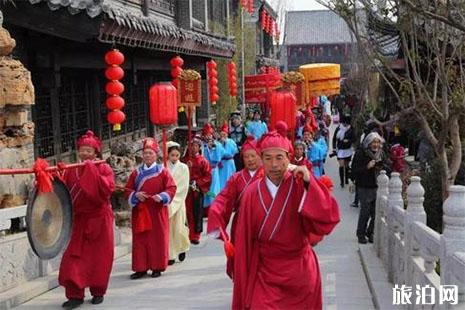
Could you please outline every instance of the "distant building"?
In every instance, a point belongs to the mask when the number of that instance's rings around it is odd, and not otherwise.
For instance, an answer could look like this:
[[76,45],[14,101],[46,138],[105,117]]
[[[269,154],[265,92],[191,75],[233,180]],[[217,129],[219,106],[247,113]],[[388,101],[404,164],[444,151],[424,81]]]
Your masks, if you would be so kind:
[[314,11],[290,11],[286,13],[284,40],[281,52],[281,70],[286,71],[297,70],[301,65],[311,63],[337,63],[341,64],[341,70],[343,75],[347,74],[355,60],[352,56],[356,50],[356,41],[343,19],[333,12],[329,10],[318,10]]

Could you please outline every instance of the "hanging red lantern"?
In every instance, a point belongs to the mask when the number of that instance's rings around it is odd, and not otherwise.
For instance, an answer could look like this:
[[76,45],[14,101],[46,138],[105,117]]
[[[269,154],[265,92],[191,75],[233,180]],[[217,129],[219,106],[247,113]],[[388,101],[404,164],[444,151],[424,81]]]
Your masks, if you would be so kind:
[[209,95],[210,101],[212,102],[213,106],[219,98],[218,91],[218,80],[217,78],[218,74],[216,69],[217,67],[216,61],[212,60],[208,62],[207,61],[208,75]]
[[177,121],[177,91],[175,87],[170,83],[157,83],[152,86],[149,91],[150,119],[152,123],[159,126],[163,126],[175,124]]
[[115,127],[113,129],[116,131],[121,129],[121,123],[123,123],[125,121],[126,117],[124,113],[120,110],[116,110],[109,112],[107,116],[107,121]]
[[270,96],[270,105],[271,113],[270,124],[273,129],[278,121],[284,121],[292,132],[296,125],[296,98],[291,90],[285,89],[278,89],[280,90],[273,91]]
[[253,14],[254,10],[254,1],[252,0],[248,0],[248,3],[247,10],[249,14]]
[[230,62],[227,66],[228,72],[229,92],[232,97],[238,96],[237,95],[237,79],[236,74],[237,76],[236,67],[236,66],[234,62]]
[[240,0],[240,4],[245,10],[248,6],[248,4],[249,0]]
[[261,27],[263,31],[265,29],[265,26],[266,12],[263,8],[260,12],[260,17]]
[[124,85],[119,80],[124,77],[124,70],[120,66],[124,61],[124,55],[120,51],[113,49],[105,54],[105,62],[109,65],[105,71],[105,75],[108,81],[105,87],[105,92],[109,95],[106,100],[106,107],[112,111],[108,113],[107,118],[108,122],[113,125],[113,130],[117,131],[121,130],[121,123],[125,121],[126,115],[120,110],[124,107],[125,103],[123,98],[119,96],[124,92]]
[[116,80],[112,80],[112,81],[107,82],[105,89],[107,94],[112,95],[119,95],[123,93],[124,91],[124,85],[120,82]]
[[176,56],[171,59],[170,62],[172,68],[171,69],[171,75],[173,79],[172,82],[172,83],[177,89],[178,83],[177,79],[180,74],[181,74],[182,70],[182,67],[184,63],[184,61],[180,56]]
[[124,99],[121,97],[117,95],[115,95],[108,97],[106,100],[106,105],[109,110],[120,110],[124,107],[125,103]]
[[113,49],[105,54],[105,62],[109,65],[115,65],[119,66],[123,63],[125,59],[123,54],[118,50],[117,49]]
[[182,67],[184,63],[184,60],[179,56],[175,56],[177,57],[172,58],[170,62],[171,66],[174,67]]
[[105,74],[106,78],[110,80],[121,80],[124,76],[124,70],[120,67],[116,65],[112,65],[106,69]]
[[167,158],[167,151],[166,142],[167,144],[166,126],[172,125],[177,123],[177,119],[178,113],[177,114],[178,97],[177,90],[172,83],[159,83],[152,86],[149,91],[150,121],[155,125],[162,126],[163,154],[163,159],[166,168]]

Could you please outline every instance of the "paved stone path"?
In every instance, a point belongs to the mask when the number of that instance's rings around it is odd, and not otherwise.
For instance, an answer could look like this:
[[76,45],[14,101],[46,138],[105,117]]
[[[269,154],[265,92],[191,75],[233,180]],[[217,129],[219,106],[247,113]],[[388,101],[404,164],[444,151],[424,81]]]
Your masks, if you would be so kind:
[[[170,267],[160,278],[154,279],[148,277],[138,280],[130,280],[128,276],[131,272],[130,255],[123,257],[115,262],[107,295],[103,304],[96,306],[90,304],[88,294],[85,304],[80,308],[111,309],[230,309],[232,286],[225,273],[225,258],[223,253],[222,244],[218,241],[207,240],[204,236],[202,243],[198,246],[194,246],[188,254],[186,261]],[[333,178],[335,185],[334,193],[338,200],[340,205],[342,220],[333,233],[319,244],[316,248],[320,263],[323,284],[324,308],[328,310],[374,309],[372,299],[362,267],[358,251],[358,246],[355,235],[355,229],[358,216],[358,209],[348,206],[353,196],[349,194],[347,188],[342,190],[339,186],[337,163],[335,159],[328,159],[326,166],[327,173]],[[65,300],[64,290],[60,287],[38,297],[21,306],[20,309],[61,309],[60,305]]]

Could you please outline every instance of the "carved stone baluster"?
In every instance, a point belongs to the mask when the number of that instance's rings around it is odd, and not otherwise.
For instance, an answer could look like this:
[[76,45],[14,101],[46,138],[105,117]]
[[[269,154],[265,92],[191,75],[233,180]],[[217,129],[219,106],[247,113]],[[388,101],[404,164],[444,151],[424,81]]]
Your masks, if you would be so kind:
[[386,171],[382,170],[380,174],[377,179],[378,188],[377,193],[376,206],[375,229],[374,238],[374,242],[375,250],[378,256],[381,257],[382,251],[381,241],[383,237],[381,233],[381,221],[382,217],[385,217],[384,211],[381,207],[381,197],[385,196],[387,197],[389,193],[389,179],[387,175],[386,176]]
[[[394,227],[395,223],[394,212],[394,206],[399,206],[403,207],[402,188],[402,182],[400,178],[400,173],[394,172],[391,176],[389,183],[389,199],[387,211],[388,234],[388,253],[394,253],[395,249],[395,231]],[[394,275],[396,271],[395,268],[397,268],[394,255],[387,255],[388,278],[391,283],[394,283]]]
[[457,281],[453,275],[455,271],[450,268],[449,260],[456,251],[464,251],[465,247],[465,186],[451,186],[449,189],[449,196],[443,204],[443,233],[441,236],[441,251],[440,255],[441,273],[441,285],[458,285],[459,289],[459,302],[464,302],[464,283],[457,283]]
[[413,176],[410,180],[411,182],[407,189],[407,197],[408,205],[407,207],[404,225],[405,236],[404,259],[405,264],[404,273],[405,271],[404,277],[406,285],[414,286],[414,267],[413,258],[420,256],[419,249],[415,244],[413,236],[414,234],[414,222],[418,221],[426,225],[426,214],[423,205],[425,191],[421,184],[421,177]]

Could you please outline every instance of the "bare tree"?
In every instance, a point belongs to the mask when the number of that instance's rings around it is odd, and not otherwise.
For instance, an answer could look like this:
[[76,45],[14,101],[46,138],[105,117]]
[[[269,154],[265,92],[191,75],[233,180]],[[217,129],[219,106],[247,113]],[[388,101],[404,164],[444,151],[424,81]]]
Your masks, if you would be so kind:
[[[447,198],[447,188],[454,183],[462,160],[462,141],[460,135],[465,125],[465,72],[463,66],[465,47],[465,24],[463,23],[465,14],[465,1],[439,0],[389,0],[385,1],[373,0],[317,0],[343,18],[356,37],[360,51],[379,73],[394,96],[398,112],[393,119],[395,120],[407,114],[413,115],[433,147],[435,153],[440,162],[440,171],[443,199]],[[404,71],[400,72],[392,68],[392,63],[400,60],[386,57],[386,45],[398,43],[398,49],[404,63]]]

